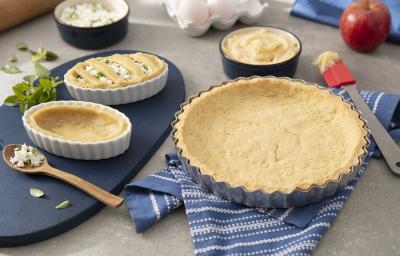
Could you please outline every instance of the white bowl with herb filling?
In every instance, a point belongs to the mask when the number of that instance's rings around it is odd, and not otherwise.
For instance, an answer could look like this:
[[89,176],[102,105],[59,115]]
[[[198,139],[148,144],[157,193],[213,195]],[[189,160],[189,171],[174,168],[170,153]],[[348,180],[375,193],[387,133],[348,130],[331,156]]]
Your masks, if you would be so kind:
[[130,9],[127,3],[123,0],[65,0],[58,5],[54,11],[54,18],[57,24],[58,29],[61,36],[66,42],[76,47],[84,49],[94,49],[103,48],[111,45],[122,39],[127,34],[128,28],[128,20]]
[[108,105],[116,105],[134,102],[148,98],[158,93],[165,87],[168,77],[168,66],[166,62],[154,55],[147,53],[138,52],[127,54],[116,54],[108,56],[88,59],[83,62],[78,63],[65,74],[64,78],[64,82],[69,92],[74,99],[78,100],[87,101]]
[[123,17],[123,13],[119,12],[118,10],[112,9],[107,9],[102,3],[98,2],[82,2],[74,5],[68,6],[63,9],[59,18],[62,22],[68,25],[78,27],[98,27],[107,25],[112,23],[118,20]]

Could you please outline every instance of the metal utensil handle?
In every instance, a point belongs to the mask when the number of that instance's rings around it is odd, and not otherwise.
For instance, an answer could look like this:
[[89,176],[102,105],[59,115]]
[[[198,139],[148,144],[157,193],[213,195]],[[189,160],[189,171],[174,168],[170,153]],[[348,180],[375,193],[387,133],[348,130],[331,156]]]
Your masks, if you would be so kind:
[[358,110],[361,112],[364,118],[367,122],[367,125],[370,130],[373,137],[382,154],[391,170],[395,173],[400,175],[400,148],[392,138],[373,113],[369,107],[364,101],[360,95],[357,89],[355,84],[353,85],[348,85],[342,87],[350,96]]

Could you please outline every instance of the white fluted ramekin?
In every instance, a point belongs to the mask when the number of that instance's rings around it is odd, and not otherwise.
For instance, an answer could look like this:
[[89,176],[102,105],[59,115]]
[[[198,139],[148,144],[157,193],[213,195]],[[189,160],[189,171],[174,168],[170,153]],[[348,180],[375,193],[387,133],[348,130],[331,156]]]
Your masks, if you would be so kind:
[[165,63],[165,68],[163,72],[158,76],[149,80],[145,81],[141,83],[131,85],[119,88],[109,89],[104,89],[84,88],[77,86],[72,85],[67,78],[65,74],[64,78],[64,83],[72,97],[76,100],[93,102],[102,104],[107,105],[116,105],[130,103],[142,100],[150,97],[155,95],[161,91],[165,87],[168,77],[168,65],[169,64]]
[[[87,160],[96,160],[110,158],[122,154],[129,148],[132,129],[132,125],[129,119],[126,115],[115,109],[99,104],[89,102],[77,101],[54,101],[50,102],[44,103],[35,106],[26,111],[23,116],[22,119],[24,127],[29,137],[35,145],[53,154],[67,158]],[[45,107],[55,105],[66,105],[91,106],[106,112],[111,113],[124,120],[128,124],[126,130],[118,136],[109,140],[97,142],[80,142],[61,139],[45,134],[31,126],[28,121],[28,117],[36,111]]]

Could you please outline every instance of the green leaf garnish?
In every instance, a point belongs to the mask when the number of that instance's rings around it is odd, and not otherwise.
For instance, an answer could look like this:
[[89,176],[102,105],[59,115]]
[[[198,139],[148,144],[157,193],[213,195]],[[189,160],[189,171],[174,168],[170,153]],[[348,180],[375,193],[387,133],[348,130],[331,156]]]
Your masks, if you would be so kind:
[[58,77],[52,77],[50,78],[46,77],[39,78],[38,82],[34,85],[35,76],[25,76],[23,82],[14,85],[12,89],[14,94],[9,96],[5,99],[4,104],[11,106],[18,106],[23,113],[31,107],[40,103],[42,103],[56,100],[57,96],[57,87],[61,82]]
[[25,43],[21,42],[16,45],[16,46],[18,50],[23,51],[27,51],[28,49],[27,45]]
[[29,75],[24,77],[23,76],[23,80],[28,83],[28,84],[33,85],[33,83],[36,79],[36,75]]
[[[42,47],[39,47],[36,52],[32,50],[24,43],[22,42],[17,44],[17,50],[29,52],[32,56],[31,62],[34,63],[35,75],[30,75],[23,77],[23,81],[13,86],[13,95],[7,96],[3,103],[8,106],[19,106],[21,112],[24,112],[33,106],[42,103],[57,100],[57,87],[61,82],[58,77],[51,77],[50,71],[38,62],[45,61],[52,61],[57,59],[58,55],[52,51],[48,51]],[[22,71],[16,66],[11,64],[7,64],[0,68],[5,72],[11,74],[19,73]],[[16,57],[14,54],[9,57],[8,61],[17,61]],[[38,82],[34,82],[38,79]]]
[[44,60],[47,61],[53,61],[57,59],[58,57],[59,56],[55,53],[51,51],[46,51],[46,53],[44,57]]
[[40,47],[36,50],[38,51],[29,50],[32,56],[31,62],[34,63],[42,61],[53,61],[57,59],[58,57],[59,56],[55,53],[51,51],[48,51],[42,47]]
[[38,189],[34,188],[30,188],[30,195],[34,197],[40,198],[40,197],[44,196],[44,192]]
[[26,102],[21,102],[19,106],[20,111],[23,113],[28,110],[28,106]]
[[45,59],[46,54],[46,50],[42,47],[39,47],[36,52],[34,51],[30,51],[32,55],[31,63],[32,61],[32,63],[36,63]]
[[21,73],[21,70],[16,66],[11,64],[7,64],[5,65],[0,69],[2,70],[6,73],[11,74]]
[[50,71],[38,62],[36,62],[35,65],[35,72],[38,77],[49,77],[50,75]]
[[69,206],[70,205],[70,201],[69,200],[65,200],[67,201],[64,201],[55,207],[57,209],[63,209]]
[[7,60],[10,62],[17,62],[17,58],[15,54],[13,54],[9,56]]
[[4,104],[8,106],[12,106],[13,107],[18,105],[19,104],[18,99],[18,97],[14,95],[12,95],[8,96],[4,101]]

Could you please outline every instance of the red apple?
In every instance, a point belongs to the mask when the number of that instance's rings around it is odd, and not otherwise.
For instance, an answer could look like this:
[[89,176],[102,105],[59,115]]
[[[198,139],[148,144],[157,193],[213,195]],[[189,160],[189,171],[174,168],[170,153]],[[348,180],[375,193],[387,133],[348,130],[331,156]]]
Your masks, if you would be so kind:
[[358,1],[351,3],[346,9],[342,15],[340,21],[340,29],[342,37],[346,44],[351,48],[357,51],[364,52],[372,51],[385,41],[390,31],[391,21],[390,13],[387,7],[381,2],[377,0],[358,0]]

